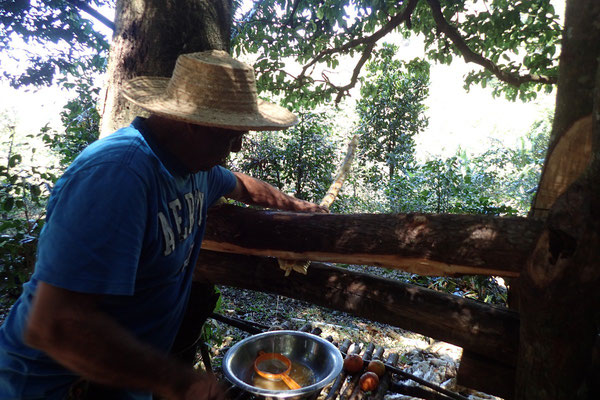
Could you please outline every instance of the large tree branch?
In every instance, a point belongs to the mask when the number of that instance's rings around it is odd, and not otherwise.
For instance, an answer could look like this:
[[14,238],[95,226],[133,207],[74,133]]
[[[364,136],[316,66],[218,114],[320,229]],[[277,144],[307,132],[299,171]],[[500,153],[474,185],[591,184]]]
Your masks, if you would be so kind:
[[273,258],[257,257],[202,251],[195,268],[194,279],[224,285],[277,294],[305,301],[416,332],[457,345],[481,355],[486,355],[508,366],[514,366],[518,344],[519,319],[518,314],[510,310],[409,284],[319,263],[313,263],[308,275],[296,274],[285,277],[280,272],[276,262]]
[[423,275],[468,275],[477,274],[507,276],[518,276],[542,228],[542,223],[524,218],[498,218],[486,216],[463,215],[389,214],[314,214],[266,211],[232,206],[223,206],[210,209],[203,248],[210,250],[243,254],[268,256],[293,260],[325,261],[352,264],[372,265],[399,269]]
[[444,17],[438,0],[427,0],[432,12],[433,17],[438,29],[446,35],[458,49],[466,62],[472,62],[480,65],[494,74],[500,80],[514,86],[519,87],[521,84],[531,82],[546,84],[557,84],[557,78],[528,74],[520,75],[511,73],[503,70],[490,60],[472,51],[469,47],[456,28],[451,25]]

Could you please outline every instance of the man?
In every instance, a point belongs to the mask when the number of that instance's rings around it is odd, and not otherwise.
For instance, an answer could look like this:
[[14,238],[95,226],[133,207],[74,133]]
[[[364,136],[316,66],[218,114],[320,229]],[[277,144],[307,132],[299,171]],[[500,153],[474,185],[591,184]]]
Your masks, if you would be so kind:
[[320,206],[285,195],[267,184],[239,173],[232,173],[219,166],[231,151],[239,151],[244,134],[249,130],[281,130],[296,123],[296,116],[281,107],[257,100],[253,70],[220,50],[179,56],[172,78],[139,77],[127,83],[123,91],[124,96],[152,113],[148,119],[137,118],[132,125],[90,145],[75,161],[56,184],[48,204],[47,221],[38,243],[38,258],[34,274],[0,330],[0,399],[60,399],[78,394],[69,392],[82,387],[73,383],[81,380],[123,389],[99,396],[108,399],[151,399],[151,393],[170,399],[219,399],[221,392],[214,378],[199,373],[167,356],[184,313],[190,289],[192,274],[204,231],[207,208],[223,195],[252,204],[295,211],[326,212]]

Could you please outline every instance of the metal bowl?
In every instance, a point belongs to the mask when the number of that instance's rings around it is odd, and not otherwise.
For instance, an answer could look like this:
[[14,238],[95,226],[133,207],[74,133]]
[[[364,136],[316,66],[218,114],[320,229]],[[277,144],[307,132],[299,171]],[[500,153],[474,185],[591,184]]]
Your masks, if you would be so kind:
[[[311,394],[322,388],[334,379],[341,372],[343,365],[343,359],[341,353],[334,345],[320,337],[307,333],[295,331],[273,331],[252,336],[240,341],[229,349],[224,357],[222,367],[226,378],[233,384],[244,390],[261,396],[282,398],[301,397]],[[295,363],[307,368],[313,373],[312,383],[299,389],[291,390],[273,390],[253,385],[253,365],[259,351],[281,353]]]

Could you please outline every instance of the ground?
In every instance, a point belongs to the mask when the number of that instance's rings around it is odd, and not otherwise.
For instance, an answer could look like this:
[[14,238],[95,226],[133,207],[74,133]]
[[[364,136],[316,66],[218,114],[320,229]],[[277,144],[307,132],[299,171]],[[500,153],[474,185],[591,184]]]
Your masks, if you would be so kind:
[[[394,327],[360,318],[341,312],[328,309],[281,296],[227,287],[220,287],[221,301],[218,312],[224,315],[260,323],[269,326],[279,326],[287,322],[294,329],[298,329],[307,323],[322,330],[321,337],[331,336],[335,341],[340,343],[346,338],[363,346],[370,343],[384,347],[386,351],[384,357],[391,352],[398,353],[400,357],[398,366],[407,372],[452,391],[457,391],[471,399],[499,399],[482,393],[474,392],[456,385],[456,375],[461,354],[461,348]],[[209,342],[212,354],[212,360],[218,373],[223,354],[233,344],[250,334],[214,320],[209,320],[208,326]],[[386,396],[386,400],[407,400],[413,397],[391,394]],[[404,381],[403,384],[415,384],[410,381]],[[381,275],[379,269],[373,270]]]

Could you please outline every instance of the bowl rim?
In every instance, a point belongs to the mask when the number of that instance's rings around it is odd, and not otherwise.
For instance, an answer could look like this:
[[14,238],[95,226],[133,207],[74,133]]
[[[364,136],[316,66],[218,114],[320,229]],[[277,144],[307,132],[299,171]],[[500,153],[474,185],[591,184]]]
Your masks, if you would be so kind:
[[[310,333],[292,330],[278,330],[265,332],[250,336],[240,341],[231,347],[224,356],[222,363],[222,369],[225,376],[230,383],[244,390],[261,396],[270,397],[284,398],[300,396],[310,394],[324,387],[339,375],[343,367],[343,358],[339,349],[330,342],[316,335]],[[238,349],[248,343],[270,336],[283,336],[285,335],[298,336],[307,337],[324,345],[334,357],[334,364],[332,370],[320,381],[308,386],[293,390],[272,390],[255,387],[243,381],[233,374],[230,367],[231,359]]]

